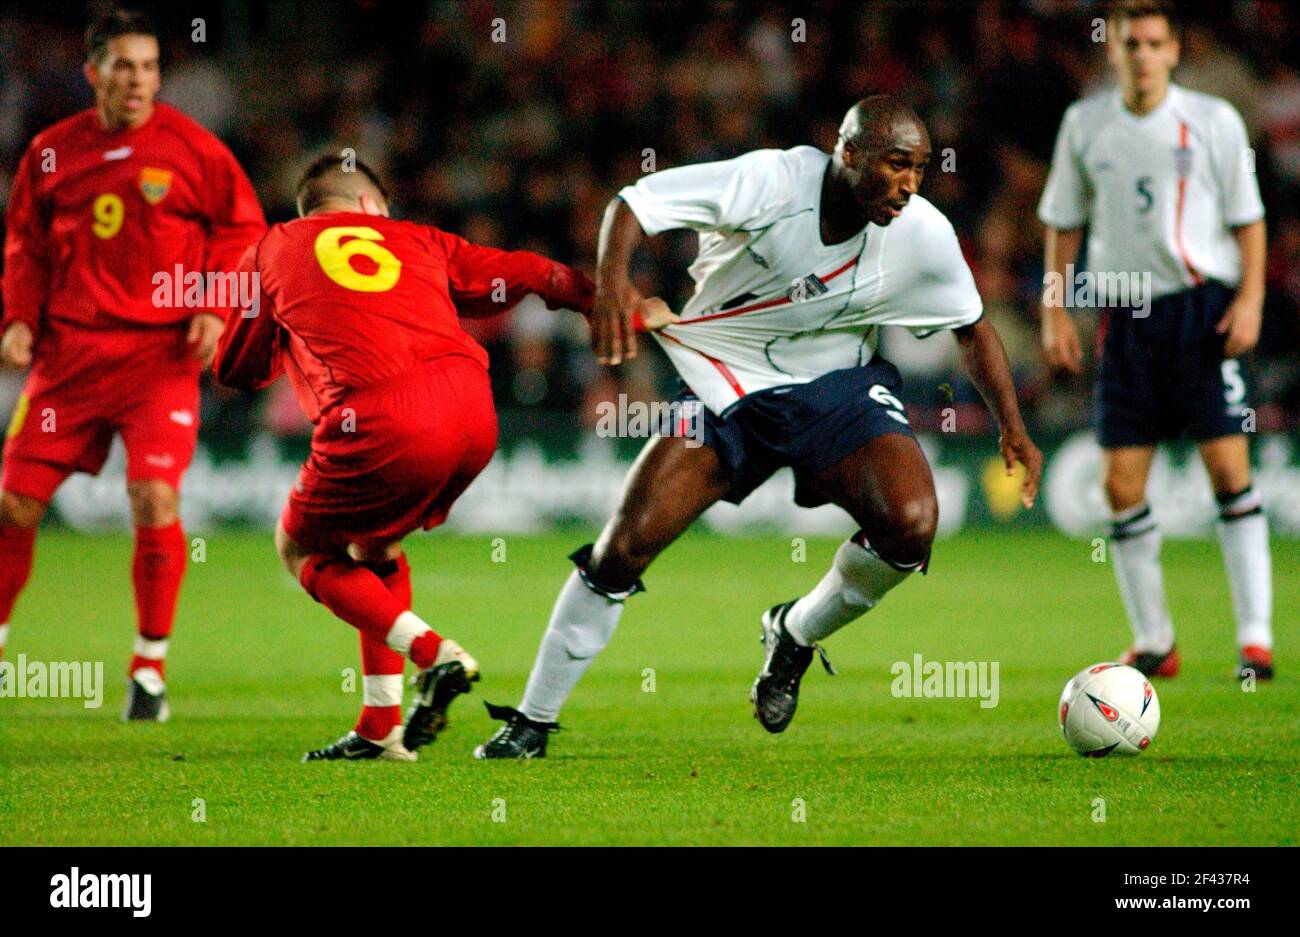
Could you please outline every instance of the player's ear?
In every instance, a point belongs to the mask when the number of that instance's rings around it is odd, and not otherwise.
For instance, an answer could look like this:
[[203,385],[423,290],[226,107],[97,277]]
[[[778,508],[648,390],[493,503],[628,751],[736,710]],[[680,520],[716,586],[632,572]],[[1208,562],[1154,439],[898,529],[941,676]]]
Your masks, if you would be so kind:
[[384,216],[388,217],[388,209],[386,204],[380,199],[375,198],[370,192],[364,192],[360,194],[358,199],[362,212],[368,215]]
[[851,170],[856,168],[858,153],[857,148],[853,142],[846,140],[842,143],[841,152],[841,161],[845,168]]
[[98,68],[93,61],[88,60],[83,67],[83,73],[88,83],[92,89],[97,89],[99,84],[99,75]]

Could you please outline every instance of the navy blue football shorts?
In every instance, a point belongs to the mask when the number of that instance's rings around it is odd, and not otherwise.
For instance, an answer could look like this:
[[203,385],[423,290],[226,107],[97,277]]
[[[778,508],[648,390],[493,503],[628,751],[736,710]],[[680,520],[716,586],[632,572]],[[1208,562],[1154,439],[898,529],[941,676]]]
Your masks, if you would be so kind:
[[[895,433],[913,436],[900,397],[902,380],[896,366],[877,356],[869,364],[830,372],[808,383],[771,388],[745,396],[719,417],[697,403],[699,424],[692,432],[716,453],[734,481],[724,500],[737,505],[781,467],[792,467],[796,478],[795,503],[806,508],[826,503],[826,497],[812,491],[811,478],[880,435]],[[676,406],[686,408],[696,396],[688,389],[677,397]]]
[[1103,339],[1099,375],[1094,394],[1096,431],[1103,448],[1153,445],[1161,441],[1185,438],[1201,441],[1244,432],[1249,401],[1249,377],[1243,360],[1223,358],[1224,337],[1214,330],[1233,299],[1234,290],[1212,279],[1196,287],[1152,301],[1149,316],[1137,318],[1130,309],[1109,310]]

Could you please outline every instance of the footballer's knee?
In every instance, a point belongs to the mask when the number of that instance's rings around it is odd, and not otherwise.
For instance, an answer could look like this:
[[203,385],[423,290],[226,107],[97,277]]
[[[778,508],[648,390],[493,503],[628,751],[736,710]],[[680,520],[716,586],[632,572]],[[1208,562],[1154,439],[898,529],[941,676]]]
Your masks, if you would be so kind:
[[1132,473],[1127,473],[1111,467],[1107,471],[1104,478],[1104,488],[1107,501],[1112,512],[1124,511],[1141,503],[1145,496],[1145,478]]
[[300,580],[302,567],[308,556],[297,543],[291,539],[281,524],[277,523],[274,536],[275,547],[285,567],[296,580]]
[[401,540],[383,543],[351,544],[348,550],[349,556],[355,561],[362,564],[380,564],[397,559],[402,553]]
[[0,525],[28,529],[36,528],[46,512],[47,505],[36,498],[5,491],[0,494]]
[[899,564],[912,564],[924,561],[929,555],[937,530],[938,514],[937,501],[933,494],[909,497],[891,504],[888,513],[877,523],[868,528],[868,537],[873,549],[882,557]]
[[1219,496],[1238,494],[1251,486],[1251,473],[1248,455],[1224,457],[1220,455],[1216,457],[1205,457],[1204,463],[1215,494]]
[[179,493],[174,486],[156,479],[131,483],[128,487],[128,492],[134,524],[138,527],[167,527],[176,522],[178,518]]

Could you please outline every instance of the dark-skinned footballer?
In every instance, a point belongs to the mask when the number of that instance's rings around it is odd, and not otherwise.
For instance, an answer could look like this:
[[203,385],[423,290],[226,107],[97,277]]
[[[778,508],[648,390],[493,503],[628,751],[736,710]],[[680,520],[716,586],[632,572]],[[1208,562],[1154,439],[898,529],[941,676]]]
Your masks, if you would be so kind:
[[[809,507],[832,503],[845,510],[859,529],[840,546],[831,567],[806,596],[770,608],[762,617],[766,655],[752,693],[756,716],[769,732],[783,732],[794,715],[800,682],[819,642],[872,608],[897,584],[927,566],[938,519],[932,474],[904,413],[899,372],[876,352],[879,325],[903,326],[921,337],[946,328],[956,335],[967,370],[999,421],[1001,453],[1009,473],[1023,463],[1022,501],[1031,506],[1039,485],[1042,457],[1024,429],[1003,345],[988,320],[951,223],[918,192],[932,150],[926,127],[906,103],[890,95],[860,100],[844,117],[833,154],[805,146],[754,151],[731,160],[663,170],[623,189],[607,208],[599,241],[593,339],[600,362],[614,365],[635,354],[635,326],[650,328],[688,387],[680,402],[700,407],[696,430],[656,436],[646,446],[628,476],[620,505],[596,542],[573,553],[576,568],[559,595],[519,708],[488,707],[505,725],[475,753],[480,758],[541,757],[562,704],[615,629],[626,599],[642,588],[640,578],[655,557],[719,499],[738,504],[782,466],[794,469],[797,505]],[[690,269],[696,289],[678,317],[658,297],[645,298],[630,284],[629,263],[642,237],[684,227],[699,232],[699,255]]]

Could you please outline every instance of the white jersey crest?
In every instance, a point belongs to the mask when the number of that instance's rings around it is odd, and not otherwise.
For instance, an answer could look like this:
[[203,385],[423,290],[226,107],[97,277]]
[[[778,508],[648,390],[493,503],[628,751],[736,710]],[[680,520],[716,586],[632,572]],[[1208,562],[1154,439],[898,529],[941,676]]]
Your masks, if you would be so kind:
[[973,323],[982,315],[982,303],[950,222],[921,196],[913,196],[901,215],[885,228],[872,224],[842,244],[824,245],[820,233],[820,193],[830,155],[808,146],[788,150],[759,150],[727,161],[674,168],[650,175],[619,192],[648,235],[686,226],[699,232],[699,254],[689,270],[697,288],[680,313],[683,321],[654,333],[684,380],[712,412],[720,414],[745,395],[768,388],[809,382],[830,371],[865,364],[874,355],[877,325],[900,325],[920,335]]

